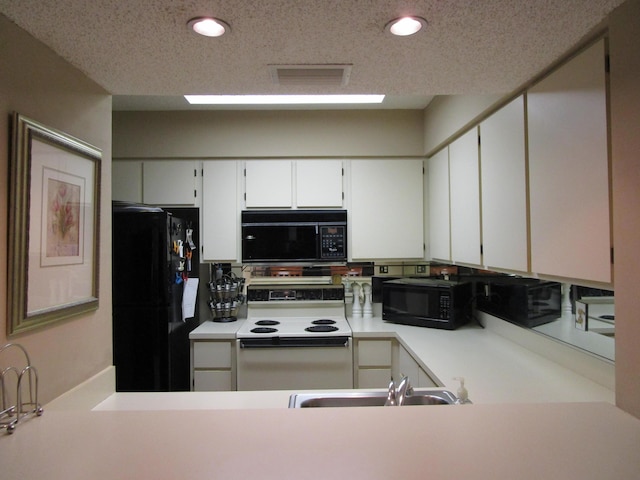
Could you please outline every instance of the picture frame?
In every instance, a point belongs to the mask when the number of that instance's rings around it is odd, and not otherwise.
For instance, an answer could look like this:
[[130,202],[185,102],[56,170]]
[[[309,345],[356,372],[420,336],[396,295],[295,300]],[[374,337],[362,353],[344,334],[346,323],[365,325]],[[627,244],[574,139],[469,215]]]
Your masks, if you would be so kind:
[[8,335],[14,335],[98,309],[99,234],[101,150],[81,140],[14,112],[12,118],[9,197],[7,306],[8,310]]

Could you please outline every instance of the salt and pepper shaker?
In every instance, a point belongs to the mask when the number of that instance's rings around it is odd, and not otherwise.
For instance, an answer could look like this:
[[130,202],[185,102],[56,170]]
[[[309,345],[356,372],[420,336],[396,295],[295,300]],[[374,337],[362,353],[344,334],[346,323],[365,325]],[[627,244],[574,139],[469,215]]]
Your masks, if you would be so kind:
[[362,307],[360,301],[361,290],[361,286],[357,282],[353,282],[352,286],[353,296],[353,301],[352,316],[355,318],[360,318],[362,315]]
[[372,318],[373,314],[372,299],[372,288],[370,284],[366,283],[362,287],[364,294],[364,304],[362,312],[363,314],[363,318]]

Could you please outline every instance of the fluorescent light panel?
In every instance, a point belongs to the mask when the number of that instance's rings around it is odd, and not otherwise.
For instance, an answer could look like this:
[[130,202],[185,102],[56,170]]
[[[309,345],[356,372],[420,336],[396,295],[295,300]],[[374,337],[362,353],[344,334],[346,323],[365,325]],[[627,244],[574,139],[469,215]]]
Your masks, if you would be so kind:
[[360,95],[184,95],[185,99],[191,104],[198,105],[281,105],[304,104],[352,104],[381,103],[384,99],[385,95],[377,95],[364,94]]

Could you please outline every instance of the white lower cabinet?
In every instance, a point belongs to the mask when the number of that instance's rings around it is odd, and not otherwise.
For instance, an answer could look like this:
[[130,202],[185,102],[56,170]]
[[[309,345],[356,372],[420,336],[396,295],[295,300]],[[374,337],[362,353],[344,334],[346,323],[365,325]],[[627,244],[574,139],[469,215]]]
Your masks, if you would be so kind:
[[424,388],[437,387],[438,385],[425,370],[421,368],[417,361],[414,358],[402,345],[399,345],[398,350],[397,374],[396,371],[394,377],[398,383],[402,376],[407,376],[410,380],[412,385],[417,388]]
[[387,388],[391,379],[398,383],[403,375],[408,376],[413,386],[419,388],[437,387],[438,383],[425,371],[408,351],[394,338],[377,338],[373,339],[354,339],[354,378],[355,388]]
[[379,339],[354,339],[354,370],[354,384],[355,388],[387,388],[392,377],[393,355],[393,348],[395,340],[391,338],[383,338]]
[[191,340],[191,353],[192,391],[229,391],[236,390],[235,344],[235,340]]

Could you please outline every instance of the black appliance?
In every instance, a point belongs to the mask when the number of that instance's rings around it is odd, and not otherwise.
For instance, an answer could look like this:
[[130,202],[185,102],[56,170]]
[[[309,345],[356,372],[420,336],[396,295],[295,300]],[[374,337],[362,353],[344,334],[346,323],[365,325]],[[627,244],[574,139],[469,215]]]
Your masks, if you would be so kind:
[[243,211],[241,215],[242,243],[242,262],[247,263],[337,262],[345,262],[347,258],[347,210],[261,210],[259,211]]
[[389,322],[426,327],[452,330],[467,323],[471,317],[472,284],[468,282],[458,282],[428,278],[404,278],[382,282],[382,319]]
[[499,277],[478,281],[476,285],[477,296],[475,308],[516,324],[531,328],[553,321],[561,316],[562,298],[562,291],[560,283],[520,277]]
[[190,371],[189,332],[199,325],[196,306],[194,317],[182,320],[182,302],[185,277],[198,278],[198,250],[189,246],[186,229],[192,230],[191,237],[194,247],[198,240],[198,210],[194,208],[177,210],[175,216],[165,209],[131,203],[114,201],[112,208],[113,359],[116,370],[116,391],[190,391]]

